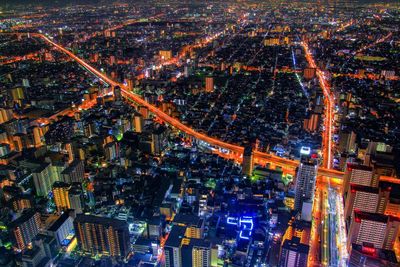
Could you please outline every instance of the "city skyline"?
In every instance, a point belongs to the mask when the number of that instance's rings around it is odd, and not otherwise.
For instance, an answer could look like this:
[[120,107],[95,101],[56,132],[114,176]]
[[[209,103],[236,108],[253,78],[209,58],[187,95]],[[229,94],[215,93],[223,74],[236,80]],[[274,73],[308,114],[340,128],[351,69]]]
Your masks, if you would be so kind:
[[400,108],[399,64],[400,38],[400,4],[392,1],[135,1],[68,1],[31,3],[28,10],[21,1],[0,5],[0,186],[1,190],[0,243],[5,262],[11,266],[71,266],[166,266],[170,267],[203,266],[397,266],[400,259],[400,182],[399,174]]

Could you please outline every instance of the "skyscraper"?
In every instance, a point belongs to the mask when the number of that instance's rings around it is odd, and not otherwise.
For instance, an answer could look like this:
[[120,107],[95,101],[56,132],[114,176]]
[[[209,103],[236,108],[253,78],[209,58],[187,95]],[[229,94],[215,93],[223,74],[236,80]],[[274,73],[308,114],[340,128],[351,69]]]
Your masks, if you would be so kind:
[[116,219],[90,215],[78,214],[74,221],[74,225],[79,247],[83,252],[87,252],[93,255],[99,254],[106,255],[113,257],[126,257],[129,252],[129,231],[127,222]]
[[311,158],[309,155],[309,150],[308,152],[302,147],[302,152],[300,164],[297,172],[295,184],[295,200],[294,209],[301,212],[303,202],[309,200],[313,200],[314,196],[315,185],[316,181],[317,169],[318,168],[316,160]]

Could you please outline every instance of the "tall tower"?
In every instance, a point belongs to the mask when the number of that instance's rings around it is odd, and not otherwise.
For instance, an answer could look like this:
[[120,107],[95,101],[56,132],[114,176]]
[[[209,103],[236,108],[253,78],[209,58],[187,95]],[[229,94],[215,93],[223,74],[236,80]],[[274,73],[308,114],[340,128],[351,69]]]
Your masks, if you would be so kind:
[[310,148],[302,147],[301,152],[301,158],[299,167],[297,172],[295,186],[295,202],[294,207],[296,211],[301,211],[302,207],[304,201],[311,200],[311,202],[314,198],[314,193],[316,180],[317,170],[318,168],[316,160],[310,157]]

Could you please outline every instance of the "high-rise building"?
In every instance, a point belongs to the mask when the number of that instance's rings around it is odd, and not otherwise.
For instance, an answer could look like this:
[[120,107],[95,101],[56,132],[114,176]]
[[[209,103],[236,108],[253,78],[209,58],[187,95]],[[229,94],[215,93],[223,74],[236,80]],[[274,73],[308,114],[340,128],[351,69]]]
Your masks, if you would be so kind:
[[33,197],[29,196],[21,195],[17,196],[16,196],[9,200],[10,207],[16,212],[21,212],[26,209],[29,209],[33,207]]
[[115,86],[113,90],[114,96],[115,101],[121,101],[122,99],[122,92],[120,87],[119,86]]
[[350,223],[353,215],[353,211],[356,210],[368,212],[373,213],[378,213],[382,214],[385,212],[386,206],[389,200],[390,191],[374,187],[352,184],[351,183],[345,202],[344,210],[345,222]]
[[211,263],[211,243],[203,239],[189,238],[183,238],[181,243],[182,261],[182,266],[193,267],[209,267]]
[[20,217],[11,222],[8,227],[10,231],[12,240],[14,246],[21,250],[25,249],[29,245],[39,232],[39,230],[41,223],[40,218],[40,214],[33,209],[27,209],[22,213]]
[[104,151],[105,157],[107,161],[112,161],[116,160],[119,156],[119,146],[118,142],[111,142],[104,145]]
[[172,51],[170,50],[160,50],[159,53],[160,58],[163,60],[170,60],[172,57]]
[[161,155],[161,154],[164,150],[167,144],[167,130],[165,127],[161,126],[153,130],[151,138],[152,138],[152,146],[154,149],[154,154],[157,155]]
[[112,218],[101,217],[90,215],[78,214],[74,221],[74,225],[79,247],[83,252],[91,253],[93,255],[99,254],[106,255],[113,257],[121,257],[125,258],[129,252],[129,233],[128,224],[124,221]]
[[203,238],[204,226],[204,219],[196,215],[177,213],[179,214],[176,214],[173,221],[174,225],[177,225],[186,227],[185,237],[189,238],[196,238],[200,239]]
[[208,92],[213,92],[214,90],[214,78],[212,77],[206,77],[205,80],[205,91]]
[[58,181],[53,184],[53,191],[54,201],[57,208],[58,212],[64,211],[70,209],[71,207],[69,199],[69,191],[71,187],[71,185],[67,183],[60,181]]
[[4,123],[12,119],[13,117],[13,112],[11,108],[0,108],[0,124]]
[[46,266],[50,266],[50,259],[46,257],[45,251],[44,251],[43,247],[33,246],[33,247],[27,250],[23,251],[21,259],[23,267],[33,267]]
[[395,252],[391,250],[379,249],[375,248],[369,244],[360,245],[356,244],[352,244],[352,247],[350,252],[348,266],[351,267],[367,266],[382,267],[394,267],[399,266],[396,257]]
[[56,176],[52,175],[51,168],[51,164],[47,163],[42,163],[39,167],[32,171],[32,175],[37,196],[47,196],[47,194],[51,191],[52,187],[52,186],[56,180]]
[[304,201],[312,201],[314,198],[315,185],[318,166],[316,160],[309,156],[309,149],[302,148],[303,154],[302,152],[300,164],[297,171],[295,185],[295,200],[294,209],[298,211],[302,211],[302,206]]
[[184,226],[174,225],[165,243],[164,249],[165,255],[165,266],[168,267],[184,267],[182,264],[182,260],[181,243],[186,231],[186,227]]
[[59,247],[61,247],[63,243],[63,242],[71,233],[74,228],[73,223],[73,217],[71,216],[74,212],[71,210],[67,210],[67,211],[60,215],[54,222],[47,230],[47,233],[55,238]]
[[344,199],[348,198],[347,197],[347,194],[350,189],[350,184],[376,187],[377,185],[377,179],[374,175],[373,169],[371,167],[363,165],[348,163],[345,171],[343,179],[343,191]]
[[303,127],[306,131],[310,132],[314,132],[318,130],[320,119],[320,114],[314,113],[309,116],[309,117],[305,119],[303,123]]
[[301,244],[308,244],[310,239],[311,229],[311,223],[306,221],[299,220],[295,220],[293,217],[288,223],[288,227],[285,232],[285,233],[282,237],[282,243],[286,240],[291,240],[295,237],[299,238]]
[[144,119],[148,119],[150,115],[149,109],[145,106],[139,106],[138,109],[139,113],[143,116]]
[[244,150],[243,156],[242,167],[242,174],[248,177],[249,177],[252,175],[254,162],[253,155],[253,150],[252,146],[246,146]]
[[346,152],[354,152],[356,147],[355,143],[356,141],[356,134],[352,131],[341,131],[339,135],[339,144],[338,148],[339,152],[343,153]]
[[308,260],[309,246],[304,244],[300,243],[300,238],[294,236],[291,240],[287,239],[284,241],[282,245],[280,258],[279,265],[281,267],[285,267],[289,266],[294,267],[298,267],[307,266]]
[[65,150],[67,151],[68,157],[68,162],[69,164],[73,162],[75,158],[75,155],[73,145],[72,143],[66,143],[65,146]]
[[67,183],[72,183],[76,182],[81,183],[83,182],[85,173],[84,170],[84,165],[83,161],[76,159],[66,168],[61,172],[61,180]]
[[142,115],[140,114],[138,114],[134,116],[134,131],[138,133],[141,133],[143,130],[144,124],[144,120]]
[[10,93],[13,100],[14,101],[23,100],[25,97],[24,88],[20,87],[16,87],[16,88],[11,89]]
[[374,248],[385,249],[392,250],[398,234],[400,223],[400,219],[397,217],[389,216],[385,215],[354,210],[354,215],[351,222],[348,235],[348,248],[349,250],[353,243],[360,245],[363,245],[364,243],[368,243],[372,244]]
[[309,80],[313,79],[316,75],[316,69],[314,68],[305,68],[304,71],[304,79]]
[[68,192],[69,204],[70,202],[70,208],[74,210],[76,214],[78,214],[82,213],[84,208],[83,195],[81,188],[78,187],[80,186],[72,186]]
[[23,87],[30,87],[30,83],[28,79],[27,78],[23,78],[25,79],[22,79],[22,83]]

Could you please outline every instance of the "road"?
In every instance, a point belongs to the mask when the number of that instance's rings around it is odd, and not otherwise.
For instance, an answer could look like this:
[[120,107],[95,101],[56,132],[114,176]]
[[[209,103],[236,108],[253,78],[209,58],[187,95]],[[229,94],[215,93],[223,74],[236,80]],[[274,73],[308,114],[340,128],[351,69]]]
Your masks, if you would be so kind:
[[322,206],[321,235],[320,233],[321,239],[321,244],[320,248],[321,252],[321,264],[324,266],[329,266],[330,262],[330,246],[329,242],[330,236],[330,217],[329,210],[328,195],[328,191],[324,190],[322,194]]
[[332,159],[332,138],[334,113],[333,109],[334,105],[334,98],[332,94],[326,74],[318,67],[315,61],[307,43],[304,40],[301,44],[305,52],[306,59],[310,67],[316,69],[316,74],[318,78],[321,88],[323,92],[325,104],[324,117],[324,131],[322,135],[322,148],[323,166],[328,169],[332,168],[331,167]]
[[321,217],[322,201],[321,203],[323,193],[322,190],[322,185],[318,179],[316,186],[316,191],[314,200],[313,204],[312,219],[312,224],[310,236],[310,249],[308,257],[308,266],[311,267],[315,266],[319,266],[320,258],[319,243],[320,237]]

